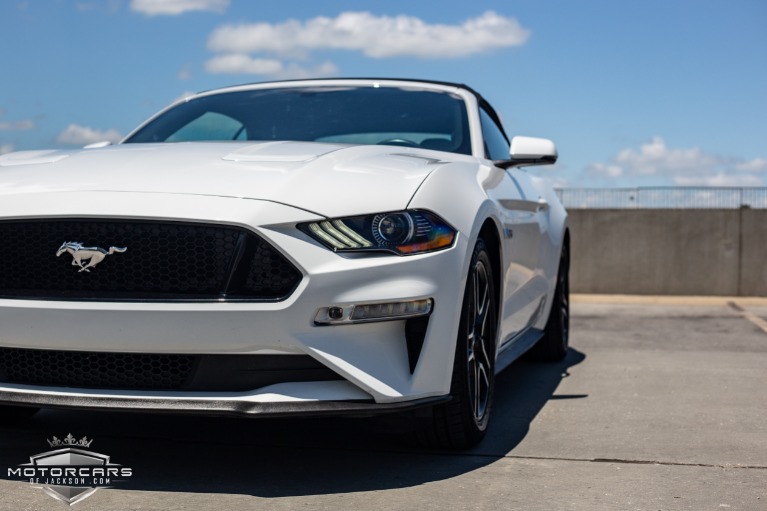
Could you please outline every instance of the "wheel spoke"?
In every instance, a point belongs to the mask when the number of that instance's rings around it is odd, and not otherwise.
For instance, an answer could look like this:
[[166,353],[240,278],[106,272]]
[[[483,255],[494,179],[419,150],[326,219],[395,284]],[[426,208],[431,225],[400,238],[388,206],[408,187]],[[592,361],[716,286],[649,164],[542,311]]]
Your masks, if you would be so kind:
[[487,311],[482,318],[481,323],[479,326],[480,330],[480,334],[483,339],[486,339],[496,326],[493,323],[494,319],[493,315]]
[[478,384],[480,391],[479,393],[480,401],[482,404],[482,409],[483,411],[486,403],[487,391],[490,382],[488,372],[484,366],[479,366],[478,375]]
[[474,404],[474,416],[478,419],[482,418],[480,414],[482,404],[481,403],[481,393],[480,370],[480,366],[477,366],[474,375]]
[[487,349],[487,339],[483,338],[480,343],[479,353],[474,352],[474,356],[477,360],[477,363],[488,369],[488,371],[491,366],[490,360],[490,355]]
[[485,413],[487,405],[488,392],[490,381],[486,367],[482,364],[477,364],[474,379],[474,408],[475,418],[479,421],[481,421]]
[[473,402],[470,403],[472,410],[476,410],[478,405],[477,393],[478,391],[478,370],[475,358],[468,366],[469,397]]
[[471,307],[473,316],[473,320],[471,324],[473,325],[475,322],[480,310],[480,295],[479,297],[480,290],[479,273],[476,267],[472,273],[473,298],[473,302]]
[[478,315],[481,320],[485,320],[484,319],[487,314],[487,308],[489,296],[489,292],[487,284],[485,285],[481,294],[482,299],[480,307],[478,309]]
[[492,372],[494,352],[490,350],[495,347],[495,316],[488,264],[485,260],[480,259],[472,266],[467,285],[467,309],[465,313],[466,329],[467,363],[466,370],[468,393],[468,408],[474,416],[475,421],[479,424],[486,420],[493,376]]
[[476,291],[477,301],[477,312],[479,316],[484,316],[487,310],[487,305],[489,297],[489,288],[486,271],[483,265],[478,265],[476,273],[477,275],[477,287]]
[[476,286],[474,295],[476,300],[474,304],[474,321],[472,325],[476,342],[477,340],[481,350],[484,350],[484,344],[487,331],[487,326],[490,295],[489,290],[489,285],[484,265],[478,263],[475,267],[476,282]]

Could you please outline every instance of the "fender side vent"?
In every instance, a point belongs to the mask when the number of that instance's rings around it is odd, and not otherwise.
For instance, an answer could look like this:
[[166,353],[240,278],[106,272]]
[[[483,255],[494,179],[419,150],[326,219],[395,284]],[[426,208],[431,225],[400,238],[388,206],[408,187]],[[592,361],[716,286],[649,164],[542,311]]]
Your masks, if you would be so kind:
[[410,372],[413,374],[418,363],[423,346],[428,326],[430,316],[424,316],[408,319],[405,323],[405,333]]

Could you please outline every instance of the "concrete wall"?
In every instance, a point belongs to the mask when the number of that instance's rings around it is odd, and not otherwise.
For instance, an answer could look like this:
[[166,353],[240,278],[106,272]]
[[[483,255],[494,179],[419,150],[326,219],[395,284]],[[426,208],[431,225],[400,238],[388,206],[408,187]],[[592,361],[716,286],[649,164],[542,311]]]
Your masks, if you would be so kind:
[[573,293],[599,293],[689,295],[767,296],[767,210],[695,210],[625,209],[615,210],[593,209],[569,210],[572,240],[571,289]]

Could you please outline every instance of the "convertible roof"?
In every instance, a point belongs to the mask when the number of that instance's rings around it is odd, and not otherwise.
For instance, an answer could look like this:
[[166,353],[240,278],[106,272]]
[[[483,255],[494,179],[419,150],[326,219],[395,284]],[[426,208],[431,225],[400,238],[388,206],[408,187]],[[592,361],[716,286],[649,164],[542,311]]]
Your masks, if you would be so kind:
[[[236,85],[234,87],[253,85],[261,85],[277,83],[295,83],[325,81],[352,80],[365,80],[396,81],[418,83],[423,83],[455,87],[464,89],[481,99],[482,97],[477,91],[462,83],[427,79],[402,78],[390,77],[337,77],[333,78],[311,78],[299,79],[279,80],[252,82]],[[221,89],[231,87],[218,88],[204,91],[201,92],[212,92]]]
[[[315,78],[284,80],[278,80],[258,82],[251,82],[235,86],[261,85],[275,83],[294,83],[326,81],[351,80],[366,80],[395,81],[432,84],[460,88],[469,92],[477,98],[478,103],[482,106],[501,129],[504,135],[508,140],[508,137],[497,113],[490,103],[482,97],[482,95],[472,88],[462,83],[425,79],[384,77],[338,77],[334,78]],[[213,92],[220,89],[212,89],[204,92]]]

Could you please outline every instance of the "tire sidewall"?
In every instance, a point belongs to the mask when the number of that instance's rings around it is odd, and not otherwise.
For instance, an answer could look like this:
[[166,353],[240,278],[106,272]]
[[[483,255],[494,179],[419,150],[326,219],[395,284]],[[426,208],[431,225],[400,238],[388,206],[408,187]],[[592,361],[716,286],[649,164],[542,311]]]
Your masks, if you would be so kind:
[[[461,414],[466,432],[473,441],[478,441],[477,437],[481,438],[487,429],[491,415],[494,391],[495,373],[495,358],[497,346],[497,308],[494,277],[490,259],[485,242],[480,238],[475,245],[470,264],[464,293],[457,339],[456,354],[453,371],[454,375],[451,393],[462,407]],[[480,421],[476,419],[472,406],[473,402],[470,393],[468,369],[468,354],[469,312],[472,302],[470,295],[472,291],[472,278],[478,263],[484,264],[487,274],[490,300],[488,314],[492,314],[491,320],[493,327],[491,339],[485,339],[486,344],[485,348],[490,356],[489,383],[487,402],[484,415]]]

